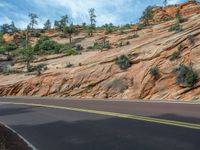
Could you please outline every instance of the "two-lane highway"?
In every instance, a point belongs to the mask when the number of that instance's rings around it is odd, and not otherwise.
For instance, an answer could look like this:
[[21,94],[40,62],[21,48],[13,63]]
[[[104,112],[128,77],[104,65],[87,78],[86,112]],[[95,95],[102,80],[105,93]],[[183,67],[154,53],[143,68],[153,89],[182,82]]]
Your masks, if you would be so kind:
[[153,103],[121,101],[106,101],[88,100],[62,99],[44,98],[0,98],[0,121],[9,126],[19,133],[39,150],[134,150],[198,150],[200,146],[200,105],[196,104],[163,103],[159,102]]

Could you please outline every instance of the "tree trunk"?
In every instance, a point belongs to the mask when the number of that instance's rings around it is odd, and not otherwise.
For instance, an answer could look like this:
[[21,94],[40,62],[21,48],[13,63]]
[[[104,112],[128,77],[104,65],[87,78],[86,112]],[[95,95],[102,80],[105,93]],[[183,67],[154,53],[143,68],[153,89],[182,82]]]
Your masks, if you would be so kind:
[[69,34],[69,42],[71,45],[72,41],[72,36],[73,35]]
[[27,61],[27,65],[26,63],[27,67],[27,72],[30,72],[30,61]]

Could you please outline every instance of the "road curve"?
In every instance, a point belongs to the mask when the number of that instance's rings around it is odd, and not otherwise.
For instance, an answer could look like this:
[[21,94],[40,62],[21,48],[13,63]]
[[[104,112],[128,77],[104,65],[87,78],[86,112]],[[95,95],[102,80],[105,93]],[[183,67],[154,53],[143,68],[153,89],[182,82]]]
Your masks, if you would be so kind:
[[146,149],[151,150],[194,150],[199,149],[200,145],[199,141],[200,137],[200,105],[196,104],[187,104],[165,103],[160,102],[156,103],[133,102],[107,101],[79,100],[75,99],[69,100],[48,98],[0,98],[0,121],[6,124],[16,131],[34,145],[38,150],[121,150],[130,150],[134,149],[138,150],[142,150]]

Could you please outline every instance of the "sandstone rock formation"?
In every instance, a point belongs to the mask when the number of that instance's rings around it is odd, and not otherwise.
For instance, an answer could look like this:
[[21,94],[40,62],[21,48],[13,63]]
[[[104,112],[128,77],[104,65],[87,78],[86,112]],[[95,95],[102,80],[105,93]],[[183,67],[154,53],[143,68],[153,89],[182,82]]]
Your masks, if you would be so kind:
[[155,7],[153,10],[153,20],[150,21],[155,24],[156,24],[171,18],[175,18],[177,11],[178,10],[180,10],[180,14],[181,12],[182,16],[186,16],[184,17],[191,15],[196,14],[194,13],[199,13],[200,11],[200,3],[196,1],[188,1],[188,2],[178,5],[170,5],[166,7]]
[[[192,65],[200,76],[200,15],[196,14],[188,17],[186,22],[182,23],[183,31],[178,33],[168,31],[171,25],[175,24],[175,20],[162,23],[142,30],[138,32],[140,38],[130,39],[130,44],[121,48],[115,48],[108,51],[100,52],[85,61],[83,66],[79,66],[72,68],[67,68],[63,71],[53,73],[49,73],[13,84],[0,86],[0,96],[45,96],[68,97],[97,98],[109,98],[132,99],[159,99],[170,100],[174,99],[187,100],[192,100],[200,97],[200,81],[192,88],[181,87],[176,82],[176,76],[172,71],[181,64]],[[132,62],[133,66],[126,70],[120,70],[119,66],[115,64],[115,59],[122,54],[127,55]],[[181,58],[174,61],[170,61],[170,56],[177,50],[181,43],[184,46],[181,51]],[[156,79],[150,75],[149,70],[155,66],[158,68],[160,76]],[[119,40],[115,34],[109,36],[110,41],[114,43]],[[194,44],[191,44],[187,36],[191,34],[194,38]],[[178,7],[193,6],[194,2],[190,2],[186,5],[176,6]],[[190,11],[182,11],[185,13],[190,14]],[[123,39],[128,35],[123,35]]]

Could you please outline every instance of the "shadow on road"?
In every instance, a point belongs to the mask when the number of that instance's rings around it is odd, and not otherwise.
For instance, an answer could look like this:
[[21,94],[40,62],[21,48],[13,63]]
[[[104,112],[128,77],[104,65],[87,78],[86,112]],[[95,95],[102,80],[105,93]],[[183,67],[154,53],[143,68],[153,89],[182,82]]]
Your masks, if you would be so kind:
[[[195,150],[199,149],[200,145],[199,141],[200,137],[200,131],[190,129],[167,126],[139,121],[125,119],[115,118],[110,119],[96,120],[89,120],[72,122],[58,121],[46,124],[31,126],[24,125],[16,126],[14,128],[21,131],[27,137],[29,137],[28,141],[35,141],[31,144],[33,144],[40,149],[57,150]],[[30,132],[33,134],[30,136]]]
[[33,110],[30,110],[36,107],[22,107],[18,108],[10,107],[2,108],[2,105],[0,108],[0,116],[14,115],[19,114],[23,114],[33,112]]

